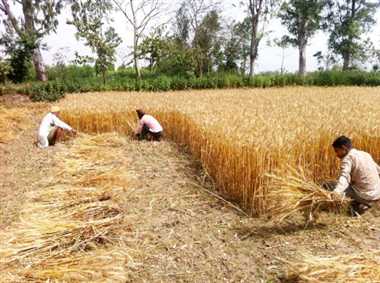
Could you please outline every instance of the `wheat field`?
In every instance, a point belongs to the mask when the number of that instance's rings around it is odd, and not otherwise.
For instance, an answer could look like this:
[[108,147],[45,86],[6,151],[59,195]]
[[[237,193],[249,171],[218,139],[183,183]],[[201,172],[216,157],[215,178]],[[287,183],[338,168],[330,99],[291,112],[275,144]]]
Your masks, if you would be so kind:
[[158,93],[123,93],[113,92],[69,95],[58,104],[63,108],[62,118],[78,130],[89,133],[117,132],[130,135],[137,121],[134,109],[141,108],[157,117],[162,122],[167,139],[187,146],[194,157],[201,161],[203,168],[214,181],[219,192],[228,199],[236,202],[252,215],[259,215],[267,211],[271,204],[267,174],[285,166],[294,166],[311,173],[313,181],[335,178],[339,167],[331,146],[334,138],[343,134],[353,138],[355,146],[371,153],[376,161],[380,161],[380,88],[358,88],[354,87],[326,88],[295,88],[197,91]]

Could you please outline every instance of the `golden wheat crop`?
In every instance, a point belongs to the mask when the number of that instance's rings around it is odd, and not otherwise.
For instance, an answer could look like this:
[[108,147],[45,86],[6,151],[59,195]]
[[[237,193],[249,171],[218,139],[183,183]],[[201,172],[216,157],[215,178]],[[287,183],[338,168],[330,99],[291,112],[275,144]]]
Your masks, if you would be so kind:
[[312,180],[330,179],[336,176],[338,167],[337,161],[330,146],[335,137],[342,134],[352,137],[356,146],[373,154],[375,160],[380,161],[380,88],[359,88],[355,87],[333,88],[308,88],[297,87],[278,89],[224,90],[157,93],[97,93],[81,95],[70,95],[59,103],[64,110],[62,118],[81,131],[95,133],[114,131],[130,134],[136,121],[134,110],[139,107],[158,117],[164,127],[166,137],[176,142],[186,144],[193,155],[201,161],[206,172],[213,178],[220,193],[239,204],[252,214],[260,214],[266,211],[270,201],[268,197],[269,181],[265,176],[280,167],[286,165],[302,168],[312,172]]

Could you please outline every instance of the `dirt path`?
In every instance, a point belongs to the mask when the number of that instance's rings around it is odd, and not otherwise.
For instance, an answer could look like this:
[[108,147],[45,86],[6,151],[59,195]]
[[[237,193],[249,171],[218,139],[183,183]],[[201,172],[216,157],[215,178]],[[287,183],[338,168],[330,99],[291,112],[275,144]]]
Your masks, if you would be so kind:
[[127,220],[131,225],[131,230],[121,235],[128,248],[129,264],[129,277],[131,282],[267,282],[281,271],[283,265],[277,258],[290,259],[300,253],[310,253],[324,255],[366,251],[377,246],[379,239],[378,220],[368,215],[360,221],[345,217],[324,217],[321,224],[305,230],[302,222],[278,227],[269,224],[263,219],[253,219],[241,215],[227,204],[208,194],[199,182],[199,173],[191,160],[176,145],[166,142],[158,144],[140,143],[131,141],[124,150],[129,162],[130,175],[134,177],[130,184],[130,191],[124,198]]
[[236,211],[232,209],[225,203],[216,199],[208,194],[196,179],[198,173],[192,161],[186,156],[181,153],[175,145],[165,142],[158,144],[130,142],[125,149],[130,165],[130,175],[134,177],[130,184],[130,191],[125,197],[125,206],[128,222],[132,223],[132,231],[121,236],[129,248],[130,262],[130,280],[134,282],[177,282],[244,281],[257,276],[259,273],[255,264],[252,264],[250,255],[253,251],[248,248],[236,252],[235,245],[239,240],[231,227],[240,222],[241,218]]

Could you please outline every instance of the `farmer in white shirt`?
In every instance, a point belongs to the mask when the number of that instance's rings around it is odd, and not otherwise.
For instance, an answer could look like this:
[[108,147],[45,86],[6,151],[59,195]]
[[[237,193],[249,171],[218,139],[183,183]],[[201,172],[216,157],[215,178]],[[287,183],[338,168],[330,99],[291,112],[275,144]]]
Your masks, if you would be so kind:
[[334,192],[344,195],[353,199],[352,207],[355,212],[361,214],[371,207],[375,202],[380,201],[380,167],[367,152],[361,151],[353,148],[351,140],[345,136],[341,136],[334,141],[333,146],[336,153],[337,157],[341,159],[341,169],[339,178],[334,190]]
[[163,129],[159,122],[152,116],[144,113],[144,111],[140,109],[136,110],[139,120],[138,125],[135,131],[135,133],[139,140],[148,139],[146,140],[160,141],[160,140],[162,136]]
[[48,114],[42,119],[38,132],[38,146],[41,148],[46,148],[50,145],[54,145],[59,137],[62,136],[63,130],[66,130],[75,134],[76,132],[74,129],[59,119],[59,114],[60,110],[58,106],[53,106]]

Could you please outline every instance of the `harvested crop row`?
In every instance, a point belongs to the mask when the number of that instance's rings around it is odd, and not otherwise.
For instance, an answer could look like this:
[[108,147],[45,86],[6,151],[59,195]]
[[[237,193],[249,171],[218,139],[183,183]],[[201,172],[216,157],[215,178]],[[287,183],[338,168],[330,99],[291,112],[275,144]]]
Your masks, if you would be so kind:
[[[120,252],[118,246],[118,235],[123,226],[123,212],[119,204],[121,192],[125,190],[127,186],[126,168],[121,152],[125,140],[115,135],[105,135],[96,137],[80,136],[68,152],[58,152],[57,157],[60,161],[57,168],[53,168],[50,177],[33,186],[37,187],[28,194],[26,204],[21,211],[20,221],[0,233],[0,237],[2,244],[0,248],[0,268],[4,282],[23,282],[27,281],[40,282],[103,282],[108,279],[114,282],[125,282],[125,255]],[[108,149],[112,147],[112,153]]]

